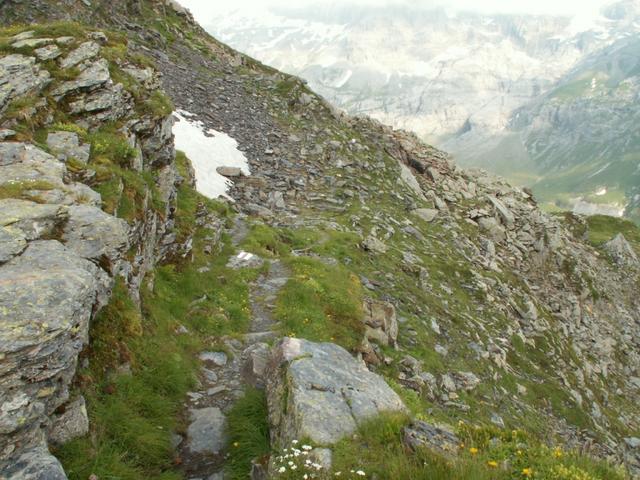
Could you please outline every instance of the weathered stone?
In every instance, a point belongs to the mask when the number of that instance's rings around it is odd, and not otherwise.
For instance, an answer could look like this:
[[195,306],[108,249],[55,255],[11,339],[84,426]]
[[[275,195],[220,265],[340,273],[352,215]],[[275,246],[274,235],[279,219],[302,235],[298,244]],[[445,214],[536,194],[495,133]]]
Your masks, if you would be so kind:
[[363,249],[370,252],[380,254],[385,254],[388,248],[383,242],[372,235],[368,235],[364,240],[362,244]]
[[110,81],[109,65],[107,59],[100,59],[83,70],[76,80],[68,81],[62,84],[52,92],[53,95],[60,98],[72,92],[75,92],[83,90],[89,90],[103,85]]
[[230,268],[235,270],[243,268],[257,268],[261,266],[264,262],[260,257],[256,255],[249,252],[241,251],[236,255],[230,257],[226,265],[227,268]]
[[58,58],[62,53],[61,49],[56,45],[48,45],[41,48],[36,49],[34,52],[37,57],[40,61],[52,60]]
[[622,233],[618,233],[615,237],[604,244],[603,247],[611,256],[618,265],[623,266],[640,266],[640,261],[636,253]]
[[65,405],[64,412],[54,414],[51,418],[51,422],[48,429],[47,439],[51,443],[61,445],[66,443],[76,438],[81,437],[87,434],[89,430],[89,422],[84,397],[80,396],[78,399]]
[[216,168],[216,172],[221,175],[227,177],[239,177],[242,175],[242,171],[240,168],[236,167],[231,167],[221,166]]
[[482,231],[483,231],[488,235],[490,239],[497,243],[503,242],[506,238],[506,234],[503,227],[499,225],[496,219],[492,217],[483,217],[478,220],[478,223]]
[[66,69],[77,65],[96,56],[100,50],[100,45],[93,41],[89,41],[83,43],[71,52],[63,59],[59,63],[61,68]]
[[29,38],[22,40],[20,40],[11,44],[12,47],[17,49],[24,48],[35,48],[52,43],[54,40],[51,38]]
[[459,449],[460,441],[456,435],[450,429],[443,426],[436,426],[420,420],[416,420],[403,429],[403,443],[413,451],[420,449],[425,448],[431,451],[435,451],[446,456],[456,455]]
[[[93,263],[77,257],[57,241],[33,241],[21,255],[0,266],[0,354],[4,360],[0,363],[0,384],[4,385],[0,392],[0,432],[0,451],[7,452],[8,445],[17,445],[20,450],[11,452],[12,459],[28,450],[39,446],[43,439],[40,426],[68,397],[68,387],[75,372],[78,354],[88,340],[89,320],[93,312],[105,303],[111,282],[103,271]],[[0,461],[5,460],[0,453]]]
[[427,222],[431,222],[436,219],[439,213],[439,211],[435,209],[420,208],[420,209],[413,210],[413,214],[417,216],[423,220]]
[[45,70],[41,70],[36,64],[35,58],[16,54],[0,57],[0,112],[4,109],[9,102],[14,99],[29,94],[38,94],[51,80],[49,72]]
[[503,223],[508,227],[512,226],[515,222],[515,218],[513,214],[501,201],[496,198],[492,196],[486,196],[489,200],[494,206],[498,212],[499,215]]
[[243,367],[242,373],[245,382],[256,388],[264,388],[266,380],[265,376],[270,353],[269,345],[265,343],[256,343],[247,348],[243,354],[247,359]]
[[207,407],[209,408],[195,409],[190,410],[190,416],[191,422],[187,431],[187,447],[192,453],[205,454],[219,454],[225,445],[225,430],[226,418],[219,408],[213,407]]
[[83,163],[87,163],[90,155],[90,144],[85,144],[81,145],[79,137],[76,133],[63,131],[56,132],[50,132],[47,137],[47,144],[51,151],[58,156],[59,159],[63,161],[73,158]]
[[49,236],[68,219],[68,209],[60,205],[52,205],[40,204],[30,201],[14,199],[5,199],[0,201],[0,227],[11,227],[14,231],[18,231],[28,240],[32,240],[40,238],[44,236]]
[[18,255],[26,248],[27,242],[24,234],[16,228],[4,227],[0,227],[0,264],[8,261],[17,255]]
[[67,477],[60,462],[49,452],[46,446],[43,442],[41,445],[24,451],[4,464],[0,462],[0,477],[9,480],[67,480]]
[[199,355],[199,358],[204,362],[210,362],[219,367],[226,365],[228,359],[226,354],[223,352],[204,352]]
[[111,269],[116,262],[127,250],[129,245],[128,238],[129,228],[127,223],[123,220],[108,214],[98,208],[86,205],[75,205],[68,208],[69,216],[68,222],[65,224],[62,239],[67,247],[77,253],[80,257],[96,261],[108,259]]
[[397,344],[398,326],[395,306],[388,302],[380,301],[368,298],[363,301],[363,308],[364,314],[363,321],[367,327],[366,334],[369,341],[376,341],[385,346],[390,345],[395,347]]
[[317,445],[329,445],[352,433],[360,422],[386,411],[406,411],[402,401],[381,377],[371,372],[341,347],[330,343],[314,343],[303,339],[285,338],[273,350],[267,374],[267,396],[273,444],[286,445],[294,439],[308,438]]

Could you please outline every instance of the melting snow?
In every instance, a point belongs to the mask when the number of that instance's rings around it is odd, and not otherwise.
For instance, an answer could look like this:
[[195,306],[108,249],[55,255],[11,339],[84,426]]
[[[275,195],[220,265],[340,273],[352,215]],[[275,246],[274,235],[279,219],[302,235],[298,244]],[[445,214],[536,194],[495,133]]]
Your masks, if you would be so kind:
[[202,122],[195,120],[194,115],[185,111],[179,110],[173,113],[177,119],[173,128],[176,148],[184,152],[191,161],[195,172],[197,191],[210,198],[216,198],[220,196],[229,197],[226,192],[233,182],[216,172],[216,167],[239,167],[245,176],[250,174],[247,157],[237,148],[238,144],[236,140],[226,134],[212,129],[206,130]]

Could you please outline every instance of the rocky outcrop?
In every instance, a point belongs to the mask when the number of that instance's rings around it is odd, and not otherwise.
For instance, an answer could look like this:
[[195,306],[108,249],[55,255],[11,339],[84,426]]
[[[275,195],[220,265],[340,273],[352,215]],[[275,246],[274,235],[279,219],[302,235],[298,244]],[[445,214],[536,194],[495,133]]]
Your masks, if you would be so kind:
[[329,343],[314,343],[303,339],[285,338],[273,349],[267,373],[267,394],[273,446],[286,446],[293,440],[308,439],[318,446],[329,446],[355,431],[358,424],[383,412],[406,410],[401,399],[380,376],[371,372],[340,346]]
[[[0,114],[12,101],[40,93],[42,100],[36,101],[29,114],[43,117],[50,154],[29,141],[11,142],[11,129],[21,120],[0,118],[1,131],[7,132],[0,143],[0,250],[0,447],[0,477],[15,479],[66,479],[58,461],[48,453],[47,442],[60,444],[88,432],[88,419],[83,397],[70,398],[70,386],[76,371],[78,355],[87,344],[91,319],[108,301],[115,277],[123,278],[135,299],[144,276],[164,257],[179,250],[173,230],[177,186],[181,180],[175,169],[170,116],[139,113],[138,103],[152,92],[139,89],[137,100],[111,77],[109,61],[100,54],[106,35],[96,32],[93,39],[43,39],[28,31],[13,40],[24,48],[39,48],[33,57],[15,53],[0,58]],[[84,128],[96,131],[108,121],[120,121],[122,126],[116,135],[132,145],[137,163],[119,167],[148,171],[149,178],[159,179],[136,192],[142,198],[135,207],[138,214],[126,221],[102,210],[104,198],[92,187],[99,184],[91,159],[91,146],[79,136]],[[74,80],[54,81],[43,61],[60,57],[60,69],[78,68],[79,74]],[[52,104],[74,119],[73,131],[54,129]],[[145,84],[158,87],[157,74],[151,69]],[[124,195],[125,184],[120,183],[120,195]]]

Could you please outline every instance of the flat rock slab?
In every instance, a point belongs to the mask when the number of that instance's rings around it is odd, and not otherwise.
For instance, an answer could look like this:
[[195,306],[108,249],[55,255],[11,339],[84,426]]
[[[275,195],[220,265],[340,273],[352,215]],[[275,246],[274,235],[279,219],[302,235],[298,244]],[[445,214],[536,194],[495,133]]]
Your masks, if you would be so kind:
[[209,408],[195,409],[190,410],[191,422],[188,428],[187,435],[187,444],[189,449],[192,453],[203,454],[217,454],[225,447],[225,428],[226,418],[219,408],[213,407],[207,407]]
[[293,440],[307,438],[318,445],[331,445],[355,431],[358,424],[383,412],[394,411],[407,411],[401,399],[380,376],[368,370],[364,364],[353,357],[342,347],[329,343],[315,343],[302,339],[284,338],[272,351],[267,373],[267,396],[273,443],[283,445]]
[[248,268],[258,268],[263,264],[263,260],[258,256],[249,252],[241,251],[236,255],[230,258],[227,264],[227,268],[235,269]]
[[219,367],[221,367],[227,364],[228,359],[227,355],[223,352],[204,352],[199,355],[200,359],[205,362],[210,362]]

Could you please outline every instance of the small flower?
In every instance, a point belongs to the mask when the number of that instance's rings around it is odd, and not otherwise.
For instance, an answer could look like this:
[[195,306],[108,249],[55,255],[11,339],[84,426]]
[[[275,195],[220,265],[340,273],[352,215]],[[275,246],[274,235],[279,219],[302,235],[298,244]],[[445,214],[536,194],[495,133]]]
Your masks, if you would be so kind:
[[556,458],[560,458],[563,456],[563,452],[561,448],[560,447],[556,447],[553,452],[554,457]]
[[357,470],[355,473],[360,476],[364,476],[366,475],[364,471],[360,470]]
[[286,467],[283,466],[279,468],[278,471],[280,473],[284,473],[286,471]]
[[239,445],[239,441],[238,443],[237,441],[233,443],[234,448],[235,447],[239,447],[240,443]]
[[298,444],[298,440],[293,439],[291,443],[295,445]]
[[530,468],[525,468],[522,470],[522,474],[526,477],[531,477],[533,473],[533,470]]
[[469,450],[469,452],[473,455],[477,454],[479,452],[478,448],[474,447],[471,447]]
[[490,467],[495,468],[499,465],[498,464],[496,461],[492,460],[490,461],[488,461],[487,464]]

